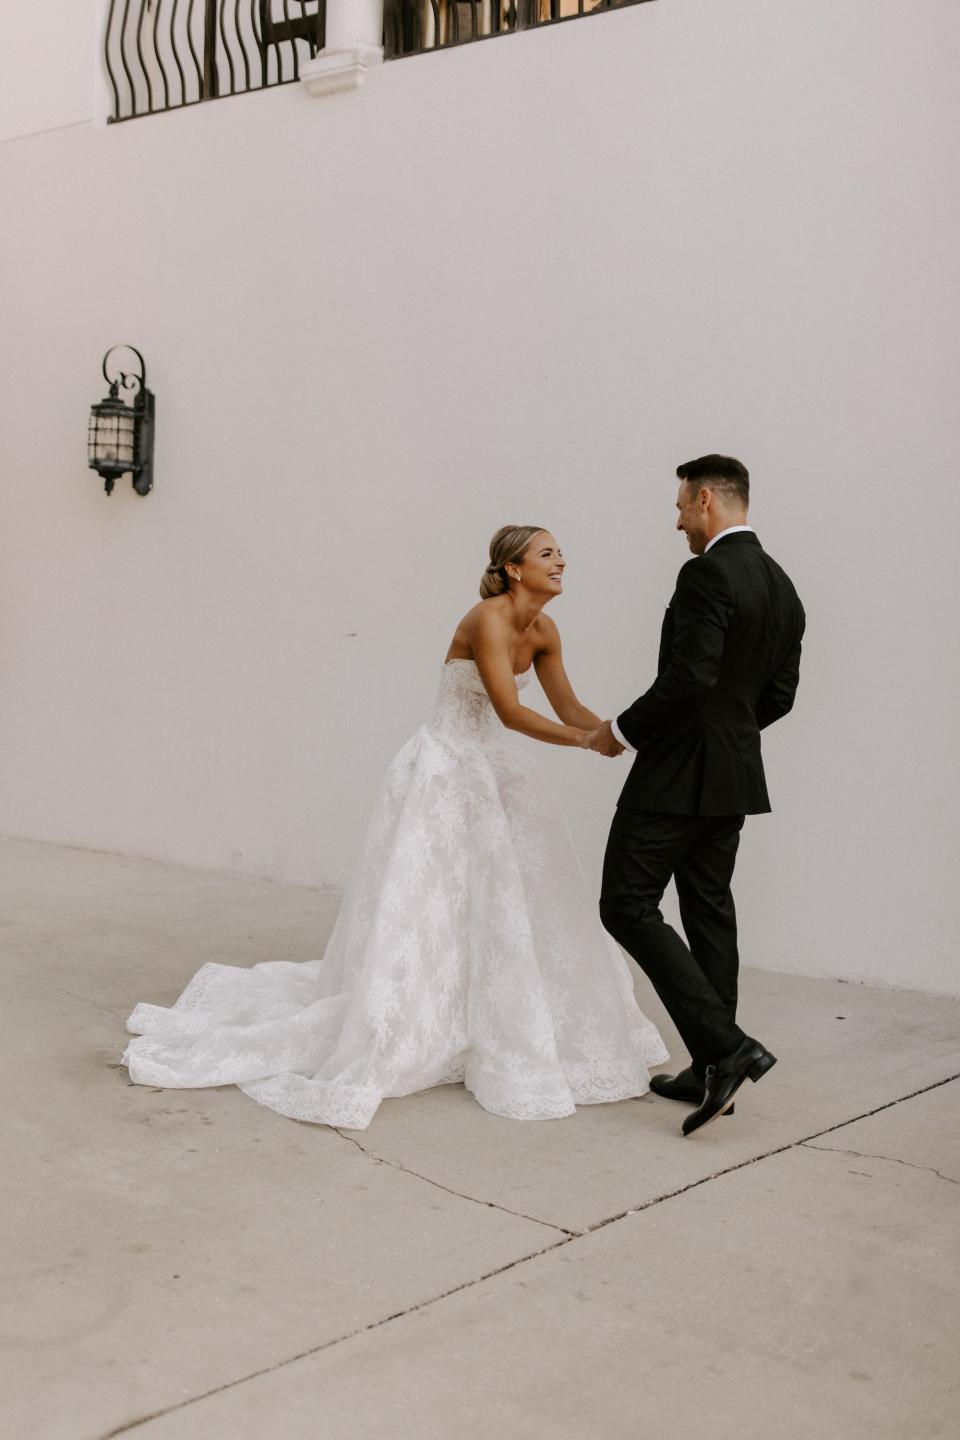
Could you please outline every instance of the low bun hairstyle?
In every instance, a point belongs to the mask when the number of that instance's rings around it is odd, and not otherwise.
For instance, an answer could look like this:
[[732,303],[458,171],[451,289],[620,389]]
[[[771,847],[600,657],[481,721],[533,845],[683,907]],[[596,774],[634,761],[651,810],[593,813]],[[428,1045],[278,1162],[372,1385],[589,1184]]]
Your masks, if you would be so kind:
[[505,568],[507,564],[520,564],[534,536],[543,532],[544,527],[508,525],[500,528],[492,537],[489,548],[490,562],[487,566],[480,583],[480,595],[483,600],[505,593],[510,587]]

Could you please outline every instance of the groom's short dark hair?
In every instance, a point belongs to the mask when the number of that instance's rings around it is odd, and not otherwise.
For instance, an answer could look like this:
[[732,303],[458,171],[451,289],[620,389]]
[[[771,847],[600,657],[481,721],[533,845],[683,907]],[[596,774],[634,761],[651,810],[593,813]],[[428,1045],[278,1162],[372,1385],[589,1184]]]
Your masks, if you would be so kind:
[[680,465],[676,472],[679,479],[697,486],[705,485],[721,492],[725,498],[740,500],[746,506],[749,501],[749,475],[745,466],[735,458],[716,454],[710,454]]

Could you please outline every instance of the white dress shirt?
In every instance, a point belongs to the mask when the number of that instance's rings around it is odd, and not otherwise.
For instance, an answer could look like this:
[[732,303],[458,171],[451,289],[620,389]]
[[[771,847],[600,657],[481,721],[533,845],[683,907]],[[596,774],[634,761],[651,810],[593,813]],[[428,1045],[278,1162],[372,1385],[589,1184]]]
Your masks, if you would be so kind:
[[[721,531],[710,540],[702,553],[706,554],[717,542],[726,536],[740,532],[748,532],[755,533],[753,526],[745,524],[740,524],[727,527]],[[628,751],[635,752],[635,748],[626,739],[622,734],[615,719],[610,722],[612,732],[616,740]]]

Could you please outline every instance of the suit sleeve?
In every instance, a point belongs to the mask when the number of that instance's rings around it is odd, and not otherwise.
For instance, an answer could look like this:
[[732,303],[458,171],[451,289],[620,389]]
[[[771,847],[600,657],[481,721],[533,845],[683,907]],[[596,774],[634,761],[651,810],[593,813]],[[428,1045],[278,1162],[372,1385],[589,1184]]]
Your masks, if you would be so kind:
[[719,667],[734,608],[733,598],[721,569],[697,559],[687,563],[681,570],[673,603],[674,615],[673,639],[669,657],[653,685],[617,718],[619,729],[635,747],[669,730],[695,705],[707,695],[717,682]]
[[762,730],[787,714],[792,709],[798,685],[802,642],[805,620],[801,609],[798,630],[787,656],[758,697],[755,708],[758,729]]

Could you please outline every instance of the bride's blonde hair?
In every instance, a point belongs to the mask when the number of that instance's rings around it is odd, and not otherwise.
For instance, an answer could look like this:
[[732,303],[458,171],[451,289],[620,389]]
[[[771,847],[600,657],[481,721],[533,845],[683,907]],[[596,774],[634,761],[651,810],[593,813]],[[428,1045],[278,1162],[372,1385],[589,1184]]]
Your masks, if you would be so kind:
[[507,564],[520,564],[534,536],[543,532],[544,527],[532,526],[508,526],[500,527],[491,539],[489,548],[490,562],[487,566],[480,583],[480,597],[484,600],[506,592],[510,586],[505,568]]

